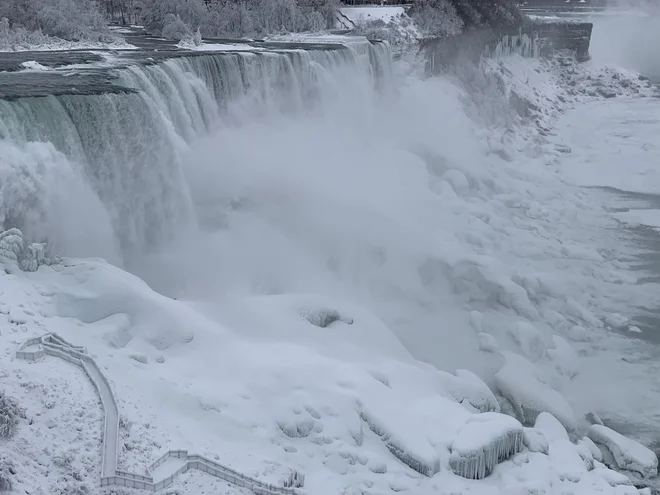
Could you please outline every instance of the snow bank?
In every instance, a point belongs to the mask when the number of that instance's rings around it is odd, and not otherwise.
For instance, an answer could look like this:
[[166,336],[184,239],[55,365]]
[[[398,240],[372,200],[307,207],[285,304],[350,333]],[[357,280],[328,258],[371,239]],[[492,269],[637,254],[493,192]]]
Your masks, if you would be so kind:
[[[67,286],[50,286],[54,294],[54,315],[65,318],[73,318],[86,323],[96,323],[115,315],[126,315],[130,322],[129,329],[123,324],[123,320],[103,337],[116,342],[122,341],[121,348],[137,337],[147,342],[157,350],[165,350],[174,345],[190,343],[195,337],[194,328],[207,326],[211,323],[188,309],[182,304],[154,292],[140,279],[100,260],[86,260],[84,261],[65,261]],[[48,280],[46,276],[43,283],[48,286]]]

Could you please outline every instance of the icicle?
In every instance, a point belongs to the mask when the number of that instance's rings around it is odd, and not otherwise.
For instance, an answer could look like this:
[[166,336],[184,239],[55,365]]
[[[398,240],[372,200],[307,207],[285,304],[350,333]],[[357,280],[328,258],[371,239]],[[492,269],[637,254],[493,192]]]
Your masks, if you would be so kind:
[[483,479],[491,473],[497,464],[509,458],[522,450],[523,446],[523,429],[521,424],[509,417],[496,413],[475,414],[461,430],[451,449],[450,467],[455,474],[471,479]]

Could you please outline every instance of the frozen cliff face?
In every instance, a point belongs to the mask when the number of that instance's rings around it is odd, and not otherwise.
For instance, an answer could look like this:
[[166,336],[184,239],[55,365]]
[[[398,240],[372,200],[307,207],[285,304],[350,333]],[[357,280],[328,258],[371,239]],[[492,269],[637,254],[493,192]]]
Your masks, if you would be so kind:
[[514,27],[487,28],[472,30],[453,37],[428,39],[423,41],[420,49],[425,55],[427,62],[427,71],[432,74],[438,74],[467,60],[476,63],[483,57],[499,57],[505,55],[517,54],[529,58],[549,57],[559,51],[573,54],[578,61],[590,60],[589,49],[593,24],[589,22],[582,22],[559,20],[527,19],[519,25]]

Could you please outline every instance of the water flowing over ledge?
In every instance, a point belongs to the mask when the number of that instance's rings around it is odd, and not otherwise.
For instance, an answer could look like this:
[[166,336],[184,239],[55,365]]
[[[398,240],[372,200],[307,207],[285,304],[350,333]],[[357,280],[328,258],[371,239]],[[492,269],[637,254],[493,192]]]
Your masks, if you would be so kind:
[[[30,238],[43,239],[55,236],[49,225],[53,220],[46,202],[54,175],[79,187],[77,194],[89,196],[92,208],[110,221],[101,237],[112,243],[112,236],[118,239],[120,251],[148,248],[166,240],[177,230],[194,225],[195,221],[183,176],[180,151],[184,145],[222,125],[231,125],[271,113],[294,114],[314,108],[336,111],[338,102],[358,105],[371,99],[377,90],[387,86],[391,71],[389,50],[386,44],[365,42],[345,46],[331,45],[309,50],[249,51],[181,55],[156,63],[130,64],[123,68],[109,70],[114,90],[100,94],[58,94],[41,97],[14,98],[0,102],[0,138],[6,159],[0,171],[3,183],[12,183],[0,204],[0,224],[23,229]],[[101,227],[88,225],[93,232]],[[353,94],[349,102],[344,96]]]

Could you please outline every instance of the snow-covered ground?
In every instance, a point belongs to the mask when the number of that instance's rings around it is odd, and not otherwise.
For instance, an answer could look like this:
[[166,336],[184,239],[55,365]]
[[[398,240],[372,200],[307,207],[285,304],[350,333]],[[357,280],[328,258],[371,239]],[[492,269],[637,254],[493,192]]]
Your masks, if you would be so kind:
[[[377,94],[364,72],[338,65],[320,70],[321,106],[296,114],[256,97],[258,112],[244,102],[227,111],[238,118],[187,144],[180,142],[186,191],[197,210],[199,226],[155,252],[124,253],[129,268],[152,285],[99,259],[61,259],[29,272],[17,269],[17,237],[0,239],[0,339],[3,378],[0,389],[25,408],[12,439],[0,439],[0,475],[12,480],[16,493],[85,493],[96,489],[101,463],[102,404],[81,369],[51,357],[32,363],[13,359],[17,348],[30,338],[52,332],[86,348],[109,381],[120,410],[119,469],[140,473],[169,449],[186,449],[264,482],[281,486],[294,470],[305,475],[304,493],[319,495],[407,492],[416,494],[639,493],[628,477],[605,467],[605,462],[637,479],[653,475],[658,461],[649,449],[583,419],[590,410],[605,418],[626,418],[640,427],[625,433],[648,444],[660,403],[656,380],[642,377],[657,365],[641,357],[639,346],[622,336],[641,296],[626,259],[635,247],[624,242],[617,217],[603,207],[607,193],[579,188],[621,178],[652,186],[652,163],[659,155],[653,139],[653,90],[632,72],[557,59],[547,63],[513,56],[486,64],[526,108],[527,122],[509,109],[486,82],[472,95],[450,80],[399,75]],[[249,493],[192,470],[177,480],[174,488],[186,493]],[[95,212],[81,199],[46,187],[52,211],[69,211],[68,223]],[[4,155],[10,164],[60,155],[47,146],[33,143]],[[84,250],[101,242],[90,229]],[[7,189],[7,197],[20,199],[16,190]],[[640,129],[628,137],[621,127]]]

